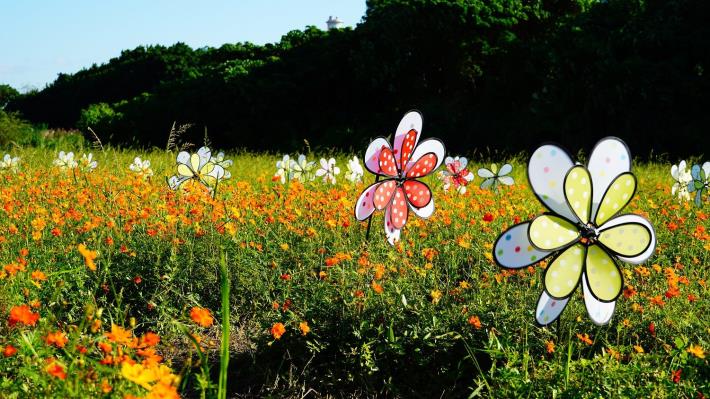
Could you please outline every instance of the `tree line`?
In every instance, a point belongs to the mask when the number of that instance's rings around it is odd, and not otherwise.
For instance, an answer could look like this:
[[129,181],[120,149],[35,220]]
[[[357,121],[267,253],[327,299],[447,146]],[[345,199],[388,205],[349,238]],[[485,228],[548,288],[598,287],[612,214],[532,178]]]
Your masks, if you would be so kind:
[[312,27],[287,33],[278,43],[262,45],[239,43],[193,49],[181,43],[170,46],[140,46],[106,62],[71,74],[62,74],[44,89],[9,97],[6,110],[19,112],[26,119],[62,128],[94,129],[105,141],[123,145],[164,147],[172,122],[193,124],[183,139],[199,144],[206,133],[218,147],[287,152],[304,148],[304,139],[317,147],[360,150],[371,137],[389,134],[403,113],[415,107],[424,113],[424,135],[441,137],[455,152],[485,152],[487,147],[512,152],[531,149],[541,141],[552,140],[574,149],[588,148],[603,135],[621,136],[637,155],[644,156],[655,150],[675,154],[700,154],[710,123],[710,81],[706,69],[710,67],[710,2],[703,0],[608,0],[369,0],[363,21],[354,28],[325,31]]

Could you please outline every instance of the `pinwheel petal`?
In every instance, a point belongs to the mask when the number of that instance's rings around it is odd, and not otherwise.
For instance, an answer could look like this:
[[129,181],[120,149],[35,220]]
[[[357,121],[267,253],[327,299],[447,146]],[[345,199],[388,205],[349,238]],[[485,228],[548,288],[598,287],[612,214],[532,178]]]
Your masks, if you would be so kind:
[[581,244],[574,244],[555,257],[545,271],[544,278],[544,284],[546,292],[552,297],[556,299],[561,299],[569,297],[578,286],[582,273],[586,252],[586,247]]
[[385,210],[384,221],[384,227],[386,235],[387,240],[392,246],[400,239],[401,231],[400,229],[395,228],[391,220],[391,208],[387,207]]
[[587,168],[591,176],[594,193],[592,199],[592,213],[590,219],[595,220],[597,211],[600,205],[603,196],[610,184],[617,176],[631,170],[631,155],[629,149],[623,141],[615,137],[607,137],[599,141],[595,146],[590,155]]
[[583,274],[582,278],[582,282],[584,301],[587,312],[592,321],[599,326],[608,324],[615,310],[616,301],[608,302],[602,302],[598,300],[592,295],[588,286],[586,274]]
[[363,221],[370,217],[375,210],[374,201],[375,194],[376,190],[381,183],[382,182],[376,182],[365,189],[360,195],[356,203],[355,210],[355,216],[358,221]]
[[651,244],[652,234],[646,225],[639,223],[624,223],[609,227],[600,232],[598,239],[606,248],[617,255],[632,258],[643,254]]
[[511,227],[500,235],[494,244],[493,253],[494,259],[499,266],[511,269],[517,269],[534,264],[551,254],[551,252],[539,250],[533,246],[528,237],[529,222],[525,222]]
[[412,206],[418,208],[422,208],[429,204],[432,199],[432,195],[431,191],[427,185],[421,182],[414,180],[406,180],[403,185],[404,191],[406,193],[407,199]]
[[551,297],[543,290],[538,301],[535,314],[537,323],[542,326],[546,326],[557,320],[567,305],[569,298],[561,299],[555,299]]
[[590,174],[584,166],[575,166],[568,171],[564,181],[564,192],[566,200],[576,217],[581,223],[586,224],[590,221],[592,198],[592,183]]
[[587,283],[591,293],[596,299],[602,302],[610,302],[616,300],[622,290],[623,284],[621,271],[614,260],[604,249],[597,245],[590,245],[587,250],[585,270],[585,276],[587,279]]
[[550,214],[542,214],[531,221],[528,232],[530,242],[538,249],[544,251],[554,251],[565,247],[579,238],[580,234],[579,230],[575,225],[561,217]]
[[564,194],[563,185],[564,178],[569,170],[574,164],[571,158],[565,150],[557,146],[548,144],[540,147],[532,154],[527,168],[529,182],[536,196],[547,209],[569,220],[575,220],[574,215],[566,202]]
[[385,180],[379,185],[375,191],[374,201],[373,201],[376,209],[379,210],[385,209],[390,203],[395,191],[396,187],[396,182],[393,180]]
[[636,190],[637,184],[635,176],[629,172],[625,172],[615,178],[609,186],[606,193],[603,195],[596,214],[595,224],[599,227],[618,213],[630,202],[634,195]]
[[408,216],[408,209],[407,202],[404,191],[401,187],[397,187],[395,191],[394,197],[390,206],[390,211],[392,224],[395,229],[401,229],[406,223]]
[[365,154],[364,163],[365,167],[370,173],[378,175],[382,175],[379,165],[380,153],[383,149],[391,149],[389,143],[385,138],[380,137],[373,140],[369,145],[367,149]]
[[[410,111],[404,115],[396,129],[392,147],[394,150],[401,151],[404,141],[409,137],[411,138],[411,132],[413,131],[412,149],[416,148],[422,131],[423,121],[422,115],[416,111]],[[397,157],[397,164],[400,170],[405,170],[403,166],[400,162],[400,157]]]
[[398,176],[398,170],[394,154],[392,150],[388,148],[384,148],[380,151],[379,158],[379,174],[384,175],[390,177],[394,177]]
[[[411,171],[418,166],[422,158],[433,153],[435,156],[435,164],[430,167],[427,174],[439,168],[445,159],[445,148],[443,144],[440,140],[433,138],[425,139],[417,146],[408,163],[407,172]],[[430,161],[433,158],[429,157]]]

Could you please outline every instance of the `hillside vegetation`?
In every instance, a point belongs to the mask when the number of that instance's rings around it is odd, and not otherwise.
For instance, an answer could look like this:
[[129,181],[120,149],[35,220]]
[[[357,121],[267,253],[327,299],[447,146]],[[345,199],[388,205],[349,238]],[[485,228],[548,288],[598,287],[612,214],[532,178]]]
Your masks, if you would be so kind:
[[302,147],[304,139],[323,148],[357,149],[407,109],[419,108],[427,119],[427,132],[470,152],[496,148],[511,153],[530,149],[541,140],[554,140],[573,148],[590,147],[600,136],[621,135],[642,157],[658,151],[681,155],[700,152],[710,121],[710,80],[706,71],[710,65],[710,3],[704,0],[611,0],[607,2],[584,0],[461,0],[369,0],[363,21],[355,27],[328,32],[311,27],[284,35],[278,44],[229,43],[217,48],[191,48],[184,44],[140,47],[124,51],[106,64],[93,66],[73,74],[62,74],[43,90],[12,97],[7,109],[21,112],[22,117],[57,128],[93,128],[105,141],[141,146],[162,145],[172,122],[194,124],[188,133],[196,143],[206,132],[222,147],[238,147],[259,150],[291,150]]

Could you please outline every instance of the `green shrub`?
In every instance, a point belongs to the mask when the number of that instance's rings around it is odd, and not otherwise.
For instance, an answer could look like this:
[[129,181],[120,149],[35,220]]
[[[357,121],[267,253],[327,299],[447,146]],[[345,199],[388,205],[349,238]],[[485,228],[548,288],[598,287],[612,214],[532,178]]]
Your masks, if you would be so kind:
[[20,118],[14,113],[7,113],[1,110],[0,111],[0,146],[5,147],[13,144],[18,145],[22,145],[27,137],[31,136],[34,130],[30,124]]

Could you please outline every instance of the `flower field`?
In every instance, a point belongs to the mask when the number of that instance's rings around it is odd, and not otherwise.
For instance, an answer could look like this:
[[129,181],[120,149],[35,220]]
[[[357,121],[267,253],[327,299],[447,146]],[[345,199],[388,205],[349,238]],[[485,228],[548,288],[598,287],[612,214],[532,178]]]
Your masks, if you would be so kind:
[[[639,187],[626,210],[646,217],[654,226],[657,239],[655,254],[641,266],[622,263],[623,291],[610,324],[598,327],[588,319],[580,289],[574,294],[558,323],[539,328],[534,316],[546,262],[515,271],[500,268],[491,256],[495,240],[506,228],[544,212],[526,181],[526,157],[504,160],[512,164],[514,184],[484,190],[477,175],[465,190],[443,189],[452,183],[432,174],[421,179],[432,188],[436,211],[426,220],[410,216],[398,243],[390,246],[383,230],[382,212],[375,213],[368,238],[366,222],[356,221],[354,210],[358,196],[375,179],[365,171],[363,182],[353,176],[352,155],[339,154],[310,166],[305,159],[294,162],[302,174],[313,173],[314,179],[287,179],[291,158],[243,153],[219,157],[218,170],[194,171],[200,179],[220,180],[216,190],[208,191],[195,179],[176,178],[176,153],[92,149],[93,155],[77,160],[60,151],[26,148],[11,152],[20,159],[0,173],[0,398],[54,397],[129,398],[214,397],[217,391],[222,327],[220,265],[228,267],[230,284],[228,397],[237,397],[607,397],[641,397],[702,398],[710,396],[710,202],[705,195],[699,206],[674,194],[670,163],[633,164]],[[468,169],[488,168],[491,161],[471,160]]]

